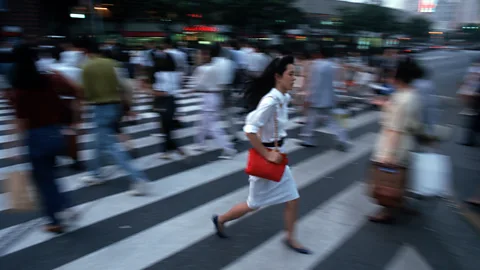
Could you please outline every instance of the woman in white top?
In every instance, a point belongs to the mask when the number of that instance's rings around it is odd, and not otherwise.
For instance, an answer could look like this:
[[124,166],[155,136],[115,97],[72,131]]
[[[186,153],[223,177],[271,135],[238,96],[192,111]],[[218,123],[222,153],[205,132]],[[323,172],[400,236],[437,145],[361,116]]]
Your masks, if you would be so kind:
[[163,132],[165,135],[164,148],[164,152],[161,158],[164,159],[170,159],[169,152],[176,151],[182,156],[186,156],[186,153],[178,147],[177,143],[173,140],[172,135],[175,125],[175,120],[174,120],[176,109],[174,92],[180,89],[180,81],[177,75],[173,56],[168,53],[164,53],[164,54],[156,56],[155,62],[156,62],[155,66],[154,81],[152,85],[152,93],[154,96],[154,109],[161,115],[161,124]]
[[[282,162],[282,156],[279,152],[266,150],[274,147],[275,136],[278,138],[278,145],[282,146],[286,136],[286,125],[288,121],[288,104],[291,97],[286,93],[291,90],[295,79],[294,72],[294,57],[287,56],[275,59],[267,68],[261,77],[256,80],[256,92],[261,98],[257,107],[247,116],[244,131],[254,149],[270,162],[278,163]],[[286,203],[285,220],[287,235],[284,243],[291,249],[302,254],[311,253],[294,239],[294,233],[299,195],[296,184],[289,167],[287,166],[280,182],[271,181],[253,176],[249,176],[250,187],[247,201],[236,205],[226,213],[212,218],[217,234],[221,238],[227,237],[224,231],[224,224],[241,217],[248,213],[263,207],[282,203]],[[275,128],[275,120],[276,116],[277,126],[277,132]]]

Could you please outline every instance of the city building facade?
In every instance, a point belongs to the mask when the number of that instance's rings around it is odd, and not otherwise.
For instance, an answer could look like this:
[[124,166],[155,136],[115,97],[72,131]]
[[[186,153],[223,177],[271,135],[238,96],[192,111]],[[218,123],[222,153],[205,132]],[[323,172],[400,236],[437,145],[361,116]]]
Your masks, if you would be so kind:
[[41,28],[41,5],[40,0],[24,0],[20,1],[16,0],[1,0],[0,11],[0,25],[3,26],[2,31],[2,36],[8,36],[15,35],[16,31],[13,32],[9,29],[20,29],[21,34],[30,35],[35,35],[39,33]]

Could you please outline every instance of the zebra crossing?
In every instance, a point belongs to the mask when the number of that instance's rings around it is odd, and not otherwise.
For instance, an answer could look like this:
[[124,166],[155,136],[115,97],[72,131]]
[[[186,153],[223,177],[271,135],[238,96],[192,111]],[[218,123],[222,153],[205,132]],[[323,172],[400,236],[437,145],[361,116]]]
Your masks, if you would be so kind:
[[[78,180],[87,173],[73,171],[68,168],[69,160],[61,160],[59,171],[61,189],[69,194],[73,201],[74,208],[82,213],[80,219],[63,235],[48,234],[35,227],[43,221],[38,213],[14,213],[9,210],[8,195],[0,189],[0,270],[19,269],[221,269],[419,269],[458,269],[454,262],[433,266],[414,248],[388,234],[389,229],[368,223],[366,217],[377,209],[366,194],[367,186],[362,182],[367,160],[377,135],[379,112],[366,108],[351,118],[348,127],[353,146],[347,154],[331,149],[333,140],[327,130],[321,127],[317,129],[320,145],[316,148],[303,148],[298,143],[301,114],[292,110],[290,122],[287,127],[289,137],[285,145],[301,197],[297,228],[299,240],[314,252],[310,257],[293,253],[282,246],[283,234],[282,205],[259,210],[232,223],[226,228],[233,239],[221,240],[216,238],[210,219],[212,214],[224,212],[237,203],[245,200],[248,192],[248,181],[244,171],[249,145],[244,137],[237,146],[238,153],[232,160],[219,160],[220,149],[209,141],[209,147],[203,152],[194,152],[195,123],[199,120],[200,103],[199,94],[181,93],[178,98],[183,126],[175,132],[175,137],[189,154],[188,160],[178,157],[172,160],[159,159],[159,146],[164,139],[150,135],[159,132],[159,118],[151,111],[149,96],[137,94],[135,109],[142,116],[123,130],[131,136],[138,155],[134,162],[135,166],[145,171],[151,180],[149,196],[134,198],[126,195],[129,183],[128,176],[113,165],[108,165],[106,169],[112,172],[105,186],[85,187]],[[9,171],[30,169],[28,164],[15,165],[8,160],[9,152],[25,153],[24,147],[8,148],[14,135],[9,134],[10,109],[3,101],[0,106],[0,167],[2,172],[0,187]],[[89,161],[92,157],[93,138],[89,131],[93,126],[87,121],[81,127],[86,133],[79,138],[82,151],[80,155],[82,161]],[[363,259],[348,253],[342,253],[345,247],[353,246],[366,254]],[[20,237],[4,248],[4,240],[21,231]],[[91,119],[91,112],[87,105],[84,112],[85,119]],[[350,267],[336,267],[343,262],[351,262]],[[362,250],[378,251],[377,257]],[[378,244],[386,240],[385,247]]]

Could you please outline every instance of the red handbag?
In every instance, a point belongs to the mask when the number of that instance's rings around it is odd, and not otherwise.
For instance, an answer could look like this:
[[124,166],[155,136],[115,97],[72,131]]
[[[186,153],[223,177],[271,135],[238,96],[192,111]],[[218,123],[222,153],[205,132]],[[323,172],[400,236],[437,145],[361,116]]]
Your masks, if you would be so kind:
[[[288,159],[286,154],[282,153],[283,158],[282,162],[278,164],[270,162],[266,159],[253,148],[249,149],[249,154],[245,171],[249,175],[250,175],[269,180],[276,182],[280,182],[281,180],[287,164],[288,164]],[[274,140],[275,150],[267,149],[269,151],[278,151],[278,124],[277,120],[276,109],[274,114],[275,136],[275,142]]]

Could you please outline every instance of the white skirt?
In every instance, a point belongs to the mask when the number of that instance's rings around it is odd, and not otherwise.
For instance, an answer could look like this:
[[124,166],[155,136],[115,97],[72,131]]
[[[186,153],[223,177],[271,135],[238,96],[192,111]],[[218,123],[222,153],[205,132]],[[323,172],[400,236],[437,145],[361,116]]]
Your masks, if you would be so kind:
[[249,193],[247,201],[248,208],[255,209],[272,205],[283,203],[294,200],[299,198],[299,195],[296,183],[293,177],[289,166],[286,166],[284,173],[280,182],[276,182],[268,180],[253,176],[249,176]]

